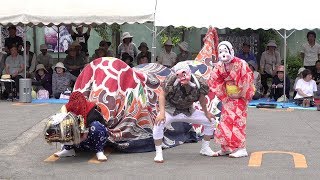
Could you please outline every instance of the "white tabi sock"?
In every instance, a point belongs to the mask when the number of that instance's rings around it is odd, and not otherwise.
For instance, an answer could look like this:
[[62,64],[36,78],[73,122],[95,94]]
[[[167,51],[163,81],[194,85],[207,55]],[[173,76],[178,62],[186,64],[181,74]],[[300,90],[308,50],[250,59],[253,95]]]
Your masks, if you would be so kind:
[[156,151],[156,155],[154,159],[155,162],[162,163],[163,161],[162,146],[161,145],[159,146],[155,146]]

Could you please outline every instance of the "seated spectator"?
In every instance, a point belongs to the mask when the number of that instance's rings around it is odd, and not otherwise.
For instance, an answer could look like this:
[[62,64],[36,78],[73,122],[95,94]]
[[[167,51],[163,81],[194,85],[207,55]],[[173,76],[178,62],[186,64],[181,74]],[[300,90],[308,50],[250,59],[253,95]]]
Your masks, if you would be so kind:
[[293,97],[295,97],[297,92],[295,89],[296,89],[296,84],[298,80],[304,78],[302,76],[302,72],[306,69],[304,67],[300,67],[302,68],[299,68],[296,79],[295,80],[293,88],[294,90]]
[[191,60],[191,54],[188,49],[188,43],[184,41],[178,44],[180,52],[177,56],[176,61],[176,63],[187,60]]
[[143,57],[141,56],[147,57],[148,61],[147,63],[151,63],[151,52],[147,50],[149,50],[149,49],[147,45],[147,43],[143,42],[139,45],[138,50],[142,51],[137,55],[137,65],[141,64],[139,62],[139,60]]
[[43,64],[38,64],[36,68],[36,72],[34,80],[32,83],[36,87],[35,91],[37,92],[38,90],[43,89],[47,90],[50,96],[52,95],[52,78],[51,74],[47,71]]
[[101,47],[96,50],[97,52],[96,51],[97,57],[95,58],[106,57],[107,57],[107,50],[104,48]]
[[128,65],[131,67],[133,67],[132,61],[133,63],[133,57],[131,56],[127,53],[123,53],[122,56],[122,61],[123,61]]
[[284,72],[284,67],[283,65],[279,65],[277,69],[276,76],[273,77],[270,96],[269,97],[270,99],[274,99],[276,102],[282,95],[283,97],[284,85],[284,78],[286,78],[285,95],[287,99],[289,99],[290,85],[290,81],[288,77],[285,77]]
[[313,98],[314,94],[317,90],[316,82],[312,79],[312,72],[308,69],[304,69],[306,70],[302,71],[302,79],[300,79],[297,81],[296,88],[297,93],[295,97],[294,98],[296,102],[298,105],[302,105],[304,107],[309,107],[314,105]]
[[100,40],[99,47],[99,48],[95,50],[95,52],[92,56],[90,62],[98,58],[99,57],[98,52],[99,49],[101,48],[105,50],[106,51],[106,55],[102,57],[114,57],[113,51],[108,48],[111,46],[111,42],[103,40],[101,42]]
[[[87,56],[85,52],[82,51],[82,46],[76,41],[75,41],[70,45],[74,47],[75,47],[77,54],[77,56],[80,56],[84,59],[86,59],[86,55]],[[67,49],[66,54],[68,54],[68,50]]]
[[237,57],[246,61],[246,62],[253,61],[257,63],[255,56],[250,51],[250,43],[246,42],[244,42],[242,46],[242,50],[236,55]]
[[320,96],[320,60],[318,60],[315,65],[315,69],[313,73],[313,77],[316,82],[317,86],[317,96]]
[[0,75],[5,74],[5,60],[7,56],[8,55],[4,54],[0,49]]
[[[19,93],[19,79],[23,78],[24,69],[25,65],[24,64],[24,60],[22,56],[18,54],[18,50],[16,46],[12,46],[10,49],[10,55],[6,58],[5,65],[5,72],[6,74],[10,74],[11,78],[15,81],[14,86],[16,90],[17,96]],[[13,96],[11,89],[11,83],[5,83],[5,87],[7,92],[8,92],[9,96],[8,100],[12,100]]]
[[261,81],[261,77],[259,72],[257,71],[257,67],[258,67],[256,62],[252,60],[251,59],[248,63],[250,68],[252,71],[254,75],[254,82],[255,88],[256,90],[254,95],[252,99],[255,100],[260,99],[262,97],[261,88],[262,88]]
[[52,78],[52,93],[54,97],[54,98],[59,99],[61,94],[68,90],[70,90],[70,92],[73,88],[72,87],[73,82],[75,82],[77,77],[68,72],[63,63],[62,62],[58,62],[55,66],[54,68],[54,72]]
[[37,57],[37,61],[33,66],[35,67],[31,67],[32,70],[32,68],[34,69],[35,68],[37,64],[43,64],[50,74],[52,74],[53,59],[51,55],[49,55],[47,49],[48,49],[46,44],[44,44],[40,45],[40,47],[41,55],[40,53]]
[[159,56],[158,63],[169,68],[173,67],[176,63],[176,59],[177,57],[176,52],[175,54],[172,50],[173,46],[172,40],[171,42],[171,39],[168,39],[164,44],[164,50],[161,52]]
[[148,55],[141,55],[138,59],[138,64],[145,64],[150,62],[147,56]]
[[68,54],[64,60],[63,63],[69,72],[73,75],[77,77],[78,77],[85,64],[85,61],[83,56],[77,53],[77,49],[76,46],[72,45],[71,45],[66,52]]
[[137,49],[136,45],[132,42],[133,38],[133,36],[131,36],[129,32],[124,32],[122,36],[122,41],[118,47],[118,56],[121,60],[122,58],[123,53],[128,53],[133,59],[136,58],[137,54]]

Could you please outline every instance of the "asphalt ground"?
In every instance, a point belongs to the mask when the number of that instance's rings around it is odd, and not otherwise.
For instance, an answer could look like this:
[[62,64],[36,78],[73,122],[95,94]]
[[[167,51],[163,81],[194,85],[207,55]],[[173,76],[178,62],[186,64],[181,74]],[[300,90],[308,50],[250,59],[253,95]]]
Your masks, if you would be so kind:
[[[51,104],[24,104],[13,102],[0,101],[0,179],[128,179],[320,179],[320,147],[319,143],[320,127],[320,111],[315,111],[284,109],[263,109],[249,108],[247,124],[247,148],[249,157],[235,159],[226,157],[204,157],[199,154],[201,143],[184,144],[164,151],[165,164],[158,164],[153,162],[155,152],[126,154],[117,152],[107,149],[108,161],[100,163],[96,160],[94,153],[78,153],[76,157],[64,158],[54,158],[50,156],[60,148],[59,144],[48,145],[43,138],[44,119],[58,111],[61,105]],[[218,145],[211,143],[211,147],[215,150],[219,149]]]

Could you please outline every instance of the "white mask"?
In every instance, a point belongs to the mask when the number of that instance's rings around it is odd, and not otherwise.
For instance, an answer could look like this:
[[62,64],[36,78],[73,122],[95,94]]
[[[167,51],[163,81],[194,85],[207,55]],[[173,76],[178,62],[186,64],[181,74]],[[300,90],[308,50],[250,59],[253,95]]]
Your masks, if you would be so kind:
[[227,41],[223,41],[219,43],[218,48],[219,54],[218,56],[219,60],[223,62],[224,63],[229,63],[234,57],[234,51],[233,47],[231,43]]

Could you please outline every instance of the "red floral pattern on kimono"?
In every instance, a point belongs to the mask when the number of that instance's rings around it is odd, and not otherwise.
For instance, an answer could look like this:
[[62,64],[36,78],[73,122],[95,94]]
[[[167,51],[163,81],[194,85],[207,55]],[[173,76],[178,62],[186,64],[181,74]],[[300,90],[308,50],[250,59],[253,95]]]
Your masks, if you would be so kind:
[[[245,147],[246,133],[245,128],[246,130],[247,107],[248,103],[251,99],[254,94],[253,74],[248,65],[245,61],[236,57],[229,63],[225,64],[221,62],[218,62],[211,73],[211,77],[208,83],[210,88],[222,102],[222,108],[220,124],[219,124],[215,133],[215,141],[220,144],[223,151],[233,151]],[[232,99],[227,95],[226,90],[226,82],[232,83],[238,87],[240,91],[241,98],[237,99]]]

